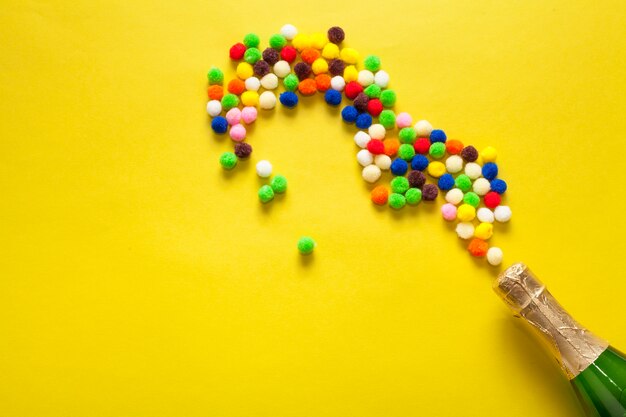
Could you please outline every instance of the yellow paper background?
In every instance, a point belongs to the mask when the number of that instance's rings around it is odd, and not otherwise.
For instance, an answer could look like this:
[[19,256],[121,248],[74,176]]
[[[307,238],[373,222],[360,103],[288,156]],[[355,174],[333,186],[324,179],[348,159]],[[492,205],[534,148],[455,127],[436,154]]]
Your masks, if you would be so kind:
[[[206,111],[206,69],[215,64],[234,74],[226,55],[230,45],[252,30],[265,40],[287,21],[310,33],[336,24],[345,27],[348,44],[363,54],[379,54],[399,96],[397,107],[446,130],[449,136],[479,146],[497,146],[502,176],[509,181],[513,221],[505,227],[498,225],[492,242],[505,250],[505,263],[522,260],[528,263],[579,321],[626,350],[624,319],[624,203],[626,7],[623,1],[510,1],[294,2],[8,1],[2,3],[0,20],[0,415],[5,417],[78,416],[344,417],[471,416],[582,416],[574,395],[554,364],[489,289],[495,270],[469,257],[434,205],[393,212],[372,207],[355,159],[353,133],[319,97],[305,99],[295,111],[277,110],[260,118],[250,132],[255,157],[228,174],[220,169],[217,155],[231,148],[230,140],[212,135]],[[264,207],[258,203],[254,161],[267,157],[290,181],[287,195]],[[314,237],[319,245],[312,258],[300,258],[294,244],[303,233]]]

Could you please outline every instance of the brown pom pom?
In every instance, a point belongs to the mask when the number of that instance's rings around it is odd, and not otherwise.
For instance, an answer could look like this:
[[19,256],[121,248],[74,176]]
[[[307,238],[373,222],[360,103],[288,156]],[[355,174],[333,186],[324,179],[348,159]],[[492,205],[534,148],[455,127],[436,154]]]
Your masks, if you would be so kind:
[[421,171],[413,170],[408,175],[408,180],[410,185],[411,186],[409,187],[422,189],[426,181],[426,177],[425,176]]
[[262,55],[264,61],[273,66],[274,64],[280,60],[280,56],[279,52],[272,48],[267,48],[263,51]]
[[345,34],[343,29],[337,26],[329,28],[328,33],[327,33],[329,41],[335,44],[338,44],[342,42],[345,38]]
[[294,67],[294,71],[297,76],[299,80],[301,80],[305,79],[311,74],[312,70],[310,65],[304,62],[298,62]]
[[332,76],[342,76],[345,68],[345,64],[342,60],[338,59],[333,59],[329,62],[328,66],[329,72]]
[[461,152],[461,156],[465,161],[469,162],[473,162],[477,160],[478,156],[478,151],[474,147],[470,145],[471,146],[466,146]]
[[270,66],[267,62],[263,60],[260,60],[255,63],[253,67],[254,71],[254,74],[258,76],[258,77],[262,77],[270,72]]
[[437,197],[439,192],[437,186],[433,184],[425,184],[422,190],[422,194],[423,200],[428,201],[432,201],[436,199]]
[[366,112],[367,110],[367,106],[369,99],[367,95],[362,92],[361,91],[354,99],[353,104],[356,109],[361,112]]
[[234,147],[234,151],[235,155],[239,158],[248,158],[252,152],[252,148],[251,145],[245,142],[237,142]]

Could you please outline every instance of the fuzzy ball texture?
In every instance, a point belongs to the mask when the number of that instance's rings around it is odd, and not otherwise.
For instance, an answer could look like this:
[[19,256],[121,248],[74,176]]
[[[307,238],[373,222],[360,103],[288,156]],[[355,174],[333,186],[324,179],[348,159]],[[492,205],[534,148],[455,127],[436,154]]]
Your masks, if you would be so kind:
[[298,53],[296,49],[292,46],[287,45],[289,46],[285,46],[280,52],[280,55],[281,59],[288,63],[291,63],[295,61],[297,57]]
[[378,205],[384,205],[387,203],[389,194],[388,190],[385,186],[381,185],[374,187],[371,192],[371,201]]
[[471,255],[475,257],[484,257],[486,254],[489,246],[488,246],[487,242],[477,238],[473,238],[468,246],[468,250]]
[[242,80],[244,80],[252,76],[253,76],[254,71],[253,70],[253,66],[246,62],[240,62],[237,66],[236,71],[236,75]]
[[440,159],[444,156],[446,151],[445,144],[440,142],[434,142],[436,143],[432,143],[429,149],[429,154],[432,158],[436,159]]
[[317,86],[315,80],[310,78],[308,78],[301,81],[300,82],[298,86],[298,90],[301,94],[305,96],[309,96],[315,94],[317,91]]
[[359,83],[355,81],[352,81],[347,83],[344,90],[346,97],[352,100],[354,100],[362,91],[363,93],[363,88]]
[[345,68],[345,63],[340,59],[332,59],[328,64],[328,70],[331,75],[336,76],[342,76],[344,72]]
[[320,51],[314,48],[307,48],[303,49],[300,55],[302,60],[303,61],[310,65],[312,65],[321,55]]
[[258,105],[259,95],[257,91],[245,91],[241,96],[241,103],[245,106],[256,106]]
[[246,136],[246,130],[244,126],[240,124],[235,124],[230,128],[229,135],[230,137],[233,141],[240,142],[244,140]]
[[274,192],[270,185],[264,185],[259,188],[258,193],[259,200],[263,203],[266,203],[271,201],[274,197]]
[[222,108],[226,111],[230,110],[230,109],[238,106],[239,104],[239,97],[231,93],[230,93],[223,96],[221,102]]
[[322,74],[324,74],[328,72],[328,64],[326,60],[322,58],[317,58],[311,65],[313,73],[317,75]]
[[371,86],[374,82],[374,75],[371,71],[367,70],[362,70],[358,72],[357,82],[364,87]]
[[368,70],[374,72],[375,72],[379,70],[381,65],[381,61],[379,57],[374,55],[370,55],[365,58],[364,63],[364,67]]
[[484,203],[486,207],[491,208],[495,208],[500,205],[501,199],[500,194],[497,193],[493,191],[488,192],[484,197]]
[[254,107],[244,107],[241,112],[241,116],[244,123],[249,124],[253,123],[256,119],[258,115],[257,109]]
[[375,78],[374,80],[375,84],[382,88],[386,88],[389,84],[390,78],[389,74],[385,71],[381,70],[375,73]]
[[[404,127],[403,129],[402,127],[398,133],[398,136],[401,142],[409,144],[413,144],[417,138],[417,134],[414,128],[410,127]],[[398,122],[398,118],[396,118],[396,123]]]
[[451,190],[455,185],[455,181],[454,177],[450,174],[446,173],[439,178],[438,183],[437,183],[440,190],[445,191]]
[[483,240],[487,240],[491,238],[493,234],[493,225],[494,224],[485,222],[486,223],[481,223],[477,226],[475,227],[475,231],[474,236],[478,238]]
[[474,162],[477,160],[478,156],[478,151],[474,147],[470,145],[471,146],[466,146],[461,152],[460,154],[463,159],[467,162]]
[[273,68],[275,75],[276,75],[280,78],[284,78],[291,73],[291,68],[288,62],[284,60],[281,60],[276,63]]
[[325,45],[329,43],[327,35],[321,32],[316,32],[318,33],[313,33],[310,38],[311,40],[311,46],[314,48],[321,50]]
[[260,81],[261,86],[265,89],[268,90],[273,90],[277,88],[278,86],[278,78],[275,74],[271,73],[269,73],[262,77]]
[[458,207],[457,214],[457,218],[462,222],[469,222],[473,220],[476,216],[476,208],[468,204],[462,204]]
[[445,143],[447,139],[447,137],[444,131],[439,129],[435,129],[431,131],[430,138],[431,143]]
[[494,215],[493,211],[485,207],[482,207],[478,209],[477,213],[477,217],[480,222],[487,223],[493,223],[495,218]]
[[207,75],[208,81],[210,85],[215,84],[221,84],[223,83],[224,75],[222,71],[218,68],[217,67],[213,67],[208,71]]
[[455,183],[456,187],[460,189],[464,192],[468,192],[472,187],[472,182],[470,178],[466,175],[465,174],[461,174],[455,179]]
[[480,197],[475,193],[470,191],[470,192],[465,193],[463,200],[464,204],[465,203],[477,208],[480,203]]
[[457,155],[462,151],[463,147],[463,145],[461,141],[457,140],[447,140],[446,143],[446,151],[451,155]]
[[459,223],[458,223],[455,230],[459,238],[468,240],[474,236],[474,226],[472,223],[468,222],[461,222]]
[[431,144],[429,140],[429,139],[419,137],[414,143],[414,147],[417,153],[422,154],[428,154]]
[[233,169],[237,164],[238,160],[236,154],[231,152],[225,152],[220,155],[219,161],[221,165],[224,169],[229,170]]
[[252,146],[249,144],[245,142],[240,142],[235,144],[234,148],[234,152],[237,157],[241,159],[243,159],[247,158],[251,155],[252,151]]
[[358,147],[362,148],[366,148],[367,144],[371,139],[370,135],[367,133],[363,131],[359,131],[355,134],[354,139],[355,143]]
[[380,178],[382,173],[380,169],[380,168],[375,165],[369,165],[365,167],[364,167],[362,171],[362,175],[363,179],[367,182],[372,183],[376,182]]
[[358,111],[355,107],[348,105],[343,108],[341,112],[342,119],[347,123],[351,123],[355,122],[357,117],[358,117],[359,112]]
[[384,146],[384,151],[385,155],[387,155],[391,157],[397,154],[397,153],[399,149],[400,143],[397,139],[393,138],[389,139],[385,139],[383,142]]
[[456,219],[457,213],[457,207],[454,205],[449,203],[445,203],[441,208],[442,217],[447,221],[452,221]]
[[419,137],[424,138],[429,138],[431,133],[433,129],[432,125],[427,121],[425,120],[420,120],[414,126],[417,132]]
[[406,199],[404,195],[397,193],[391,193],[389,197],[389,206],[393,208],[394,209],[400,209],[404,207],[406,203]]
[[217,100],[212,100],[207,103],[207,112],[211,117],[215,117],[219,115],[221,113],[222,109],[221,102]]
[[[370,85],[364,89],[364,93],[370,98],[379,98],[381,93],[381,89],[378,85],[373,84],[371,85]],[[382,107],[382,102],[381,105]]]
[[379,99],[375,98],[369,100],[367,106],[367,110],[371,115],[375,117],[379,116],[382,111],[383,111],[383,107],[382,104]]
[[297,248],[299,252],[303,255],[308,255],[312,253],[317,245],[315,241],[310,237],[306,236],[299,238],[297,245]]
[[274,64],[280,60],[280,53],[274,49],[272,48],[267,48],[263,51],[262,55],[263,61],[264,61],[271,66],[275,65]]
[[392,162],[390,157],[389,156],[385,154],[380,154],[382,155],[376,155],[374,159],[374,161],[375,165],[379,167],[382,170],[389,170]]
[[411,161],[411,168],[414,170],[422,171],[427,168],[430,162],[426,156],[420,154],[416,154]]
[[455,205],[457,205],[463,201],[464,195],[463,191],[457,188],[454,188],[447,192],[445,196],[445,200],[449,203]]
[[283,79],[283,83],[286,90],[291,92],[295,91],[298,87],[300,82],[298,78],[295,74],[289,74]]
[[459,172],[463,169],[463,159],[457,155],[452,155],[446,159],[446,169],[449,173],[454,174],[458,173]]
[[271,180],[270,185],[272,189],[275,193],[283,193],[286,191],[287,187],[287,178],[281,175],[277,175]]
[[415,205],[419,203],[422,199],[422,192],[420,189],[416,188],[409,188],[405,193],[406,202],[411,205]]
[[379,123],[383,125],[386,129],[393,129],[395,126],[395,115],[393,111],[389,110],[384,110],[380,113],[379,118]]
[[345,67],[343,74],[343,76],[346,82],[356,82],[358,78],[358,72],[355,66],[353,65],[349,65]]
[[415,155],[415,151],[412,145],[408,144],[401,144],[398,151],[398,156],[403,159],[407,161],[411,161]]
[[334,59],[339,57],[340,53],[340,51],[337,45],[332,43],[328,43],[323,47],[322,52],[322,57],[328,60]]
[[231,126],[239,123],[241,119],[241,110],[236,107],[231,109],[227,112],[225,116],[228,122]]
[[263,60],[258,60],[253,66],[253,70],[255,75],[262,77],[268,74],[269,74],[271,69],[270,64]]
[[331,88],[337,91],[342,92],[344,89],[346,84],[345,81],[342,76],[336,75],[338,76],[333,76],[330,81],[330,84]]
[[256,171],[258,176],[262,178],[267,178],[271,175],[272,171],[272,166],[270,162],[266,160],[260,160],[256,165]]
[[329,75],[325,74],[318,74],[315,78],[315,80],[318,91],[323,92],[324,92],[330,89],[331,85],[331,79]]
[[[412,118],[409,114],[405,112],[400,112],[396,117],[396,123],[398,128],[407,128],[411,127],[412,123]],[[413,127],[412,129],[415,133],[415,137],[417,137],[417,132]],[[374,87],[378,87],[376,86],[374,85]]]
[[279,99],[282,105],[288,108],[294,108],[298,103],[298,97],[295,93],[290,91],[286,91],[286,92],[281,93]]
[[392,90],[385,90],[380,93],[380,97],[379,97],[384,107],[392,107],[395,105],[397,98],[396,93]]
[[221,116],[218,116],[214,117],[211,123],[212,130],[216,133],[221,134],[226,133],[226,132],[228,128],[228,122],[226,118]]
[[473,190],[477,195],[482,196],[486,195],[490,190],[490,185],[489,181],[484,178],[479,178],[474,181],[472,188]]
[[495,220],[502,223],[507,222],[511,219],[512,213],[510,207],[501,205],[495,208],[494,213]]
[[330,28],[327,32],[327,36],[329,41],[334,44],[338,44],[342,42],[345,38],[345,34],[344,30],[340,27],[336,26]]
[[358,152],[357,153],[356,157],[359,164],[364,167],[369,165],[373,163],[374,161],[374,155],[366,149],[363,149]]
[[392,192],[402,194],[404,194],[410,187],[408,179],[402,176],[395,176],[390,183],[391,188]]
[[227,87],[228,92],[234,94],[239,95],[243,93],[246,89],[245,84],[245,82],[238,78],[230,80]]
[[305,62],[298,62],[294,67],[294,73],[295,73],[299,80],[301,80],[305,79],[311,75],[312,71],[311,66]]
[[439,193],[437,186],[433,184],[425,184],[422,189],[422,195],[424,200],[427,201],[434,201],[437,197]]
[[286,24],[281,28],[280,32],[287,40],[291,40],[296,36],[298,32],[296,27],[294,25],[290,24]]
[[280,50],[287,44],[287,40],[285,36],[281,34],[273,34],[269,39],[269,46],[275,49]]
[[262,54],[260,50],[256,48],[248,48],[245,53],[244,56],[244,61],[252,65],[253,64],[254,64],[262,58]]
[[480,152],[483,162],[493,162],[496,160],[497,156],[497,152],[495,148],[491,146],[487,146]]
[[260,43],[260,39],[259,36],[253,33],[249,33],[244,36],[243,43],[247,48],[258,47]]
[[407,172],[408,168],[408,163],[402,159],[398,158],[397,158],[393,160],[391,164],[390,169],[393,175],[403,175]]
[[493,266],[497,266],[501,264],[503,259],[503,252],[500,248],[496,247],[492,247],[488,249],[487,254],[486,253],[488,263]]
[[466,164],[464,172],[470,179],[474,180],[482,176],[482,171],[481,166],[474,162],[471,162]]
[[498,174],[498,167],[495,163],[491,162],[487,162],[482,168],[482,174],[486,179],[491,181],[492,180],[496,178]]
[[207,91],[208,95],[208,98],[212,100],[219,100],[223,97],[224,91],[223,87],[220,85],[210,85]]
[[507,189],[507,184],[504,180],[500,179],[495,179],[490,182],[491,189],[501,195],[505,193]]
[[446,170],[445,165],[441,162],[437,161],[433,161],[429,163],[427,170],[428,174],[435,178],[438,178],[445,174]]
[[232,60],[238,60],[242,59],[245,53],[246,49],[245,45],[242,43],[236,43],[231,47],[229,51],[229,55]]
[[[355,108],[361,112],[366,112],[367,110],[367,103],[369,102],[369,98],[362,92],[361,91],[354,99],[353,104]],[[368,115],[371,120],[371,117],[368,113]]]
[[341,92],[338,91],[333,89],[328,89],[330,90],[327,90],[324,97],[327,104],[334,106],[336,106],[340,104],[342,100],[342,96]]
[[380,154],[384,154],[384,145],[382,141],[378,139],[372,139],[367,143],[367,148],[372,154],[376,155]]
[[343,48],[340,52],[340,56],[343,61],[349,64],[356,64],[358,61],[360,56],[358,52],[353,48]]
[[422,172],[418,171],[412,171],[408,174],[407,178],[411,187],[414,188],[422,189],[426,182],[426,178],[424,174]]

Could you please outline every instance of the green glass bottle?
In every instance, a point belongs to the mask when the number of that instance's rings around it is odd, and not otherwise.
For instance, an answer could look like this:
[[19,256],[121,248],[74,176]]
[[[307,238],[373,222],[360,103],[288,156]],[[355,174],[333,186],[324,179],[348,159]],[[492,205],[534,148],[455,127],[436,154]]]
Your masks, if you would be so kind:
[[514,312],[516,316],[523,318],[531,327],[559,362],[564,373],[570,381],[587,415],[591,417],[626,417],[626,356],[584,328],[567,313],[544,286],[523,263],[513,265],[500,274],[494,284],[494,290]]

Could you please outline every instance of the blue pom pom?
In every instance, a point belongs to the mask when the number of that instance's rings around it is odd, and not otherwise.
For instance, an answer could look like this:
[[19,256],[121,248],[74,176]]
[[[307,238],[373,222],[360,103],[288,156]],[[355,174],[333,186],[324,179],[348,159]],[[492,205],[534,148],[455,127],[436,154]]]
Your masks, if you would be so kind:
[[426,156],[421,154],[416,154],[413,158],[411,162],[411,167],[413,170],[417,170],[422,171],[427,168],[429,164],[429,160]]
[[431,143],[439,142],[444,143],[446,142],[447,138],[446,133],[442,130],[436,129],[431,131],[430,138]]
[[393,175],[403,175],[407,172],[408,168],[408,163],[404,160],[400,158],[395,158],[392,162],[390,169]]
[[498,174],[498,168],[496,164],[492,162],[488,162],[483,166],[482,170],[482,174],[486,179],[491,181],[492,180],[496,178]]
[[336,90],[330,89],[326,91],[325,96],[325,101],[330,105],[336,106],[340,104],[342,100],[342,93]]
[[491,190],[499,194],[503,194],[506,192],[507,188],[507,184],[504,180],[500,179],[495,179],[490,182]]
[[372,123],[372,116],[367,113],[362,113],[357,116],[356,121],[356,126],[361,129],[366,129],[370,127]]
[[297,94],[293,92],[288,91],[280,94],[279,101],[280,99],[281,104],[285,106],[286,107],[291,108],[295,107],[298,103],[298,98]]
[[351,123],[355,122],[358,116],[358,111],[355,107],[351,106],[348,105],[343,108],[341,114],[344,121],[348,123]]
[[455,181],[454,177],[450,174],[446,173],[439,178],[438,183],[438,187],[443,191],[447,191],[452,189],[455,185]]
[[220,134],[226,133],[226,132],[228,128],[228,122],[226,118],[221,116],[217,116],[211,121],[211,126],[214,132]]

